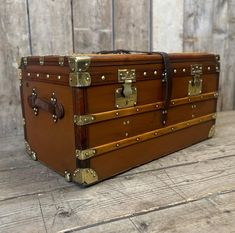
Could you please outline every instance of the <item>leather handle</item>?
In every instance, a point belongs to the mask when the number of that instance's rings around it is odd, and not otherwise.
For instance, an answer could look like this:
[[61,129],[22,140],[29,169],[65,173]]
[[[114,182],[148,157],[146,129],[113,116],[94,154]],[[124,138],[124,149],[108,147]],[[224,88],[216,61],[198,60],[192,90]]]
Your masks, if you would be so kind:
[[38,110],[40,109],[47,112],[51,113],[54,121],[55,123],[58,119],[62,119],[64,116],[64,108],[62,104],[58,102],[56,98],[55,99],[55,94],[53,93],[49,101],[45,99],[38,97],[36,93],[35,89],[33,89],[32,95],[28,96],[28,102],[29,106],[33,109],[35,115],[38,115]]
[[163,63],[164,69],[162,82],[164,87],[164,97],[163,106],[162,117],[161,121],[163,125],[166,125],[167,119],[167,113],[169,106],[171,98],[172,92],[172,72],[170,60],[168,54],[164,52],[157,52],[139,51],[131,50],[117,49],[119,50],[107,51],[101,51],[96,53],[99,54],[111,54],[109,53],[118,54],[123,54],[140,53],[144,53],[150,55],[157,54],[161,55]]

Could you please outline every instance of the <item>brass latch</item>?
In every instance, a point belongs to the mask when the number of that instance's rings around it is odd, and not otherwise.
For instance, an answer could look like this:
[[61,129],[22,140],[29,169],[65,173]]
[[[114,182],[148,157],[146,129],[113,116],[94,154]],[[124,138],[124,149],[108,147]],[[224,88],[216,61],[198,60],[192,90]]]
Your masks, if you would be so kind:
[[202,93],[202,81],[201,77],[203,72],[202,71],[202,65],[200,64],[193,64],[195,65],[191,65],[191,70],[192,80],[189,81],[188,90],[188,95],[191,96],[198,95]]
[[117,108],[122,108],[129,107],[133,106],[137,104],[137,88],[131,85],[136,81],[135,70],[136,69],[119,69],[118,72],[118,81],[119,83],[123,83],[121,88],[116,89],[115,96],[115,104]]

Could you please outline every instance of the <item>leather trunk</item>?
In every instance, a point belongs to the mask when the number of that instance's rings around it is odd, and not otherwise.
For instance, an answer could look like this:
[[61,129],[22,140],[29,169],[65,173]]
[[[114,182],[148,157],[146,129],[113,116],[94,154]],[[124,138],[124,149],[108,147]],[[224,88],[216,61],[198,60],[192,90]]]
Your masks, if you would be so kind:
[[165,57],[161,54],[149,54],[80,54],[69,56],[33,56],[21,58],[19,67],[21,84],[20,86],[24,124],[26,150],[33,160],[38,160],[62,175],[69,181],[73,181],[85,186],[96,183],[107,178],[191,145],[213,136],[215,125],[220,65],[218,55],[204,53],[176,54],[170,54]]

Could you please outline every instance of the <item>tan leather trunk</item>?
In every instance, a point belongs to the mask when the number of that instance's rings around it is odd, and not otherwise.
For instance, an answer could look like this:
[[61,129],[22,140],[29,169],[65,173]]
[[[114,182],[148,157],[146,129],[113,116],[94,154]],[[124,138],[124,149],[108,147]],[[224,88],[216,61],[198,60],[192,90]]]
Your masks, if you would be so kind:
[[216,114],[216,106],[218,95],[218,87],[220,66],[219,55],[202,53],[180,54],[141,54],[80,54],[69,56],[37,56],[23,57],[19,65],[21,82],[21,94],[26,148],[28,153],[34,160],[38,160],[62,175],[69,181],[73,181],[83,185],[89,185],[153,160],[211,137],[214,133]]

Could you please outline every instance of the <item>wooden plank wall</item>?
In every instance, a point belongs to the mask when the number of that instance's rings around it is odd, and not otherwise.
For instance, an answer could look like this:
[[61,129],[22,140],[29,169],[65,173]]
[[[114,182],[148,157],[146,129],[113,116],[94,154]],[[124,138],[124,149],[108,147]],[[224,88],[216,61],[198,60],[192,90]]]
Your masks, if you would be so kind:
[[233,77],[235,73],[234,61],[235,57],[235,4],[233,0],[174,0],[141,0],[137,1],[133,0],[55,0],[42,1],[32,0],[2,0],[0,7],[0,80],[0,102],[1,106],[0,117],[0,137],[22,134],[20,104],[17,77],[17,65],[16,60],[19,56],[42,54],[64,54],[116,49],[121,48],[136,50],[154,50],[171,52],[194,51],[207,51],[221,54],[222,64],[218,110],[230,110],[235,109],[235,81]]

